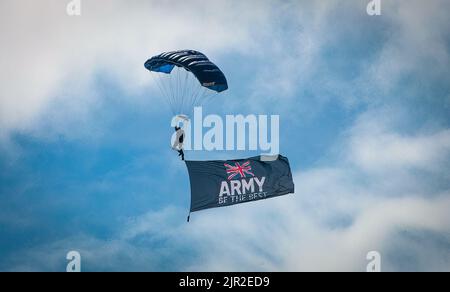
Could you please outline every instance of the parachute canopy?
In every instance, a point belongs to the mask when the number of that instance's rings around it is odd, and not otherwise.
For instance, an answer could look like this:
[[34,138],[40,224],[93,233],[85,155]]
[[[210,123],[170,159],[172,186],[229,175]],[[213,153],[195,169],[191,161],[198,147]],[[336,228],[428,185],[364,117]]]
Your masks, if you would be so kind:
[[225,76],[219,68],[207,58],[204,54],[194,50],[179,50],[181,51],[165,52],[153,57],[145,62],[145,68],[152,72],[152,76],[157,84],[169,105],[172,110],[173,114],[184,114],[189,115],[195,106],[201,106],[213,96],[228,89],[227,81]]
[[191,50],[180,50],[182,51],[166,52],[153,57],[145,62],[145,67],[150,71],[170,74],[175,66],[181,67],[195,75],[202,86],[220,93],[228,88],[227,81],[222,71],[203,54],[197,51]]

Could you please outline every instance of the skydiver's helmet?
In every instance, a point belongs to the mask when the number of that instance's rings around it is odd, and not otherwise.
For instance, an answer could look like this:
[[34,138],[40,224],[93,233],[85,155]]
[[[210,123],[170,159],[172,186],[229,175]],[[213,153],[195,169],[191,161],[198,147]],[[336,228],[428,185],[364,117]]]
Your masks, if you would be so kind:
[[[175,131],[176,131],[181,128],[185,126],[190,121],[188,116],[186,115],[180,114],[175,117]],[[179,125],[181,124],[182,126]]]
[[180,114],[176,116],[179,121],[187,122],[189,121],[189,117],[188,116],[183,114]]

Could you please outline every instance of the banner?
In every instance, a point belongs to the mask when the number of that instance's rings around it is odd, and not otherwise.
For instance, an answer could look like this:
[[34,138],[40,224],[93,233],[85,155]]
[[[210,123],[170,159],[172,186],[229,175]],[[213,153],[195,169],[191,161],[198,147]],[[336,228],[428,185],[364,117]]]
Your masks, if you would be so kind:
[[190,179],[191,191],[191,212],[212,208],[228,206],[248,202],[294,193],[294,185],[288,159],[283,156],[279,155],[272,159],[267,159],[266,157],[260,156],[245,159],[221,161],[186,161]]

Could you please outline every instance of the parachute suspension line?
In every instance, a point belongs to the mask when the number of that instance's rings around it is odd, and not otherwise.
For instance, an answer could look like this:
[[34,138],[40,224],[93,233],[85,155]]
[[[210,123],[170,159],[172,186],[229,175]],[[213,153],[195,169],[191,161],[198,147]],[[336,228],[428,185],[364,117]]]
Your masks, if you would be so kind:
[[184,99],[182,90],[182,86],[181,81],[182,81],[181,74],[180,70],[181,70],[178,66],[177,69],[177,95],[180,101],[180,105],[179,114],[183,114],[183,105]]
[[170,93],[171,99],[173,103],[173,111],[176,112],[177,110],[176,96],[174,90],[174,85],[173,87],[174,80],[172,72],[171,74],[166,75],[166,76],[168,80],[168,86]]
[[167,87],[170,94],[169,98],[170,98],[172,105],[172,112],[173,110],[175,116],[176,112],[176,108],[177,104],[176,97],[173,87],[172,82],[173,84],[173,78],[172,74],[168,74],[170,75],[164,75],[164,78],[168,79],[168,82],[165,82],[161,81],[165,84],[167,84]]
[[[168,90],[164,84],[165,84],[162,79],[161,74],[156,73],[158,77],[159,85],[160,83],[163,92],[166,96],[167,102],[169,103],[170,109],[175,116],[174,103],[174,102],[169,88]],[[170,89],[170,86],[169,87]]]
[[169,105],[170,106],[170,110],[173,111],[172,107],[172,103],[170,99],[170,95],[167,89],[165,88],[164,84],[165,83],[161,81],[161,78],[159,74],[158,73],[154,73],[152,74],[157,75],[157,78],[152,76],[153,77],[160,88],[160,89],[163,94],[166,101]]
[[170,99],[172,100],[173,106],[173,111],[176,112],[174,96],[173,91],[172,82],[172,78],[173,80],[172,74],[169,74],[164,77],[164,78],[168,80],[165,82],[167,85],[168,90],[170,95]]
[[212,96],[213,96],[215,91],[212,91],[212,93],[210,89],[210,92],[206,93],[205,95],[200,102],[201,105],[203,106],[207,104],[210,100]]
[[181,75],[180,71],[180,67],[177,67],[177,94],[178,102],[180,103],[180,107],[178,111],[178,114],[182,114],[183,108],[183,94],[181,88],[182,90],[180,79],[180,75]]
[[154,82],[158,87],[160,91],[163,95],[165,101],[169,107],[169,108],[172,112],[174,115],[173,106],[171,102],[170,99],[169,99],[165,89],[158,81],[158,79],[153,76],[155,74],[150,74]]
[[[173,115],[182,114],[191,115],[194,107],[199,106],[203,106],[211,102],[218,93],[203,86],[199,85],[197,80],[185,69],[177,67],[176,71],[171,74],[164,75],[156,73],[157,77],[156,79],[151,73],[152,78],[165,98],[168,105]],[[168,78],[168,82],[164,82],[163,78]],[[184,71],[183,74],[180,70]]]
[[189,89],[188,83],[190,74],[183,68],[177,67],[176,72],[173,73],[174,77],[174,81],[175,95],[175,101],[177,114],[189,114],[189,108],[186,108],[186,106],[189,102],[188,96],[190,87]]
[[215,91],[209,90],[208,90],[199,102],[202,106],[206,105],[208,100],[213,96]]
[[202,103],[200,104],[203,106],[209,104],[218,94],[219,93],[214,91],[211,93],[207,94],[205,98],[204,98]]
[[195,107],[197,105],[197,101],[199,97],[200,96],[201,96],[204,91],[202,91],[202,89],[204,90],[205,88],[201,86],[200,85],[197,89],[197,90],[194,96],[192,97],[191,108]]
[[204,93],[205,88],[201,87],[199,91],[196,95],[193,100],[192,106],[195,107],[197,105],[197,101]]
[[190,76],[191,75],[187,70],[186,73],[187,80],[186,89],[187,89],[186,96],[186,100],[187,104],[189,107],[187,108],[189,112],[188,114],[191,114],[192,107],[191,106],[192,96],[195,89],[193,81],[194,78]]
[[201,94],[202,95],[197,96],[196,100],[195,101],[194,105],[198,105],[201,106],[203,105],[202,101],[204,100],[205,96],[207,96],[208,95],[210,90],[206,88],[203,88],[203,90]]
[[207,90],[203,87],[202,86],[202,90],[200,90],[199,94],[195,97],[194,102],[194,106],[196,106],[200,105],[198,101],[202,99],[203,95],[205,95],[205,90]]
[[173,98],[172,94],[170,90],[170,88],[166,88],[165,82],[162,79],[161,75],[159,75],[159,79],[161,84],[163,84],[164,89],[167,93],[167,100],[170,105],[171,112],[175,115],[175,102]]
[[[171,76],[173,75],[172,79],[173,83],[173,85],[171,86],[173,89],[174,102],[176,107],[176,114],[180,114],[180,99],[178,93],[178,89],[177,85],[178,85],[177,81],[178,73],[177,75],[178,70],[178,68],[177,70],[174,74],[170,74]],[[177,68],[179,67],[175,67]]]
[[190,101],[190,109],[192,109],[195,105],[195,101],[196,97],[200,94],[202,86],[194,86],[195,90],[192,90],[192,93],[189,99]]
[[181,72],[186,70],[182,69],[178,69],[178,74],[177,72],[178,77],[179,93],[181,100],[181,104],[180,113],[183,114],[187,114],[185,113],[184,112],[184,105],[185,97],[184,95],[185,87],[183,83],[183,77]]
[[176,85],[176,69],[175,69],[169,74],[170,78],[170,87],[174,101],[175,109],[176,113],[178,113],[179,109],[178,110],[179,104],[177,100]]
[[193,111],[194,103],[194,98],[195,96],[201,88],[202,87],[198,86],[198,80],[192,75],[194,74],[189,74],[190,76],[190,82],[189,89],[190,87],[189,95],[189,99],[188,97],[189,103],[189,108],[192,112]]
[[[188,91],[189,90],[188,85],[188,72],[184,69],[183,68],[184,76],[184,81],[182,89],[183,89],[183,100],[186,99],[187,99]],[[191,113],[185,112],[187,113],[183,113],[188,115]],[[188,100],[185,101],[189,102]],[[189,110],[188,108],[187,110]]]
[[182,114],[183,106],[183,98],[180,93],[180,67],[177,66],[176,69],[177,67],[176,82],[177,80],[176,95],[177,99],[178,97],[179,106],[178,110],[178,114]]
[[[184,51],[165,52],[151,58],[145,62],[145,67],[152,72],[158,73],[156,82],[162,93],[167,99],[166,101],[174,114],[184,114],[191,115],[194,106],[202,106],[208,102],[216,95],[216,91],[202,85],[206,82],[213,82],[217,87],[225,90],[228,86],[225,76],[215,64],[211,62],[205,55],[199,52],[191,50],[182,50]],[[190,62],[190,58],[195,58],[199,62]],[[207,63],[208,67],[202,67]],[[209,72],[216,72],[214,74]]]
[[178,89],[178,95],[181,99],[180,114],[185,114],[181,111],[183,111],[183,105],[184,101],[183,90],[182,90],[183,88],[181,83],[182,83],[181,73],[180,70],[183,70],[178,67],[177,77],[178,81],[178,85],[177,83]]

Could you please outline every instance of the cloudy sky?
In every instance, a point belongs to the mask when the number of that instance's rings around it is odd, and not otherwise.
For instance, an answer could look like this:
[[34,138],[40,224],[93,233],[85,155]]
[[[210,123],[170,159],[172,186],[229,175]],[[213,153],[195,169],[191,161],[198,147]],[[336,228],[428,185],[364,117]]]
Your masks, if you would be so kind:
[[[81,16],[71,17],[66,14],[67,0],[1,0],[0,9],[0,271],[65,271],[67,251],[76,250],[81,253],[83,271],[364,271],[369,250],[381,253],[383,271],[450,271],[450,35],[450,2],[437,0],[382,1],[382,16],[367,16],[365,0],[289,1],[162,1],[82,0]],[[190,198],[187,170],[169,147],[171,113],[143,66],[146,59],[160,52],[187,48],[202,51],[221,68],[228,78],[230,89],[220,97],[223,101],[210,103],[204,111],[217,114],[280,114],[280,152],[289,158],[296,186],[296,194],[274,199],[195,213],[188,225],[186,218]],[[187,159],[212,159],[239,158],[256,155],[257,151],[213,152],[187,152]]]

